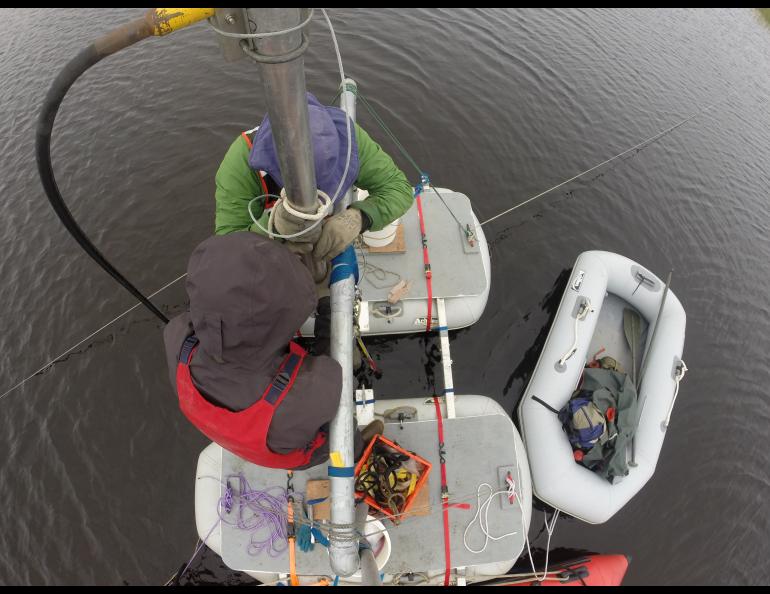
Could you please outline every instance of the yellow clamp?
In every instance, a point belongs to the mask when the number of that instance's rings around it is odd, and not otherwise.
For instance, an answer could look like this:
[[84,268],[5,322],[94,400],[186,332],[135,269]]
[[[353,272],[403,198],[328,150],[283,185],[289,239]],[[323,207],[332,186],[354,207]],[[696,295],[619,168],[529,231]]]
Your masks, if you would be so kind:
[[214,16],[215,12],[215,8],[154,8],[149,11],[146,16],[147,22],[152,28],[152,34],[155,36],[162,36],[196,23],[200,21]]

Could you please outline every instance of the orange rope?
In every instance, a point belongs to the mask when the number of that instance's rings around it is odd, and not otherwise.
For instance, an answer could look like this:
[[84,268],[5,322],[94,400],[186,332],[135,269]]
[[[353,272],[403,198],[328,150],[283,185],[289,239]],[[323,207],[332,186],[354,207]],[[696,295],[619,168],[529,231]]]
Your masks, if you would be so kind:
[[290,582],[291,586],[299,586],[299,580],[296,571],[296,553],[294,529],[294,522],[293,499],[289,496],[287,510],[287,520],[289,527],[289,533],[288,538],[289,550]]

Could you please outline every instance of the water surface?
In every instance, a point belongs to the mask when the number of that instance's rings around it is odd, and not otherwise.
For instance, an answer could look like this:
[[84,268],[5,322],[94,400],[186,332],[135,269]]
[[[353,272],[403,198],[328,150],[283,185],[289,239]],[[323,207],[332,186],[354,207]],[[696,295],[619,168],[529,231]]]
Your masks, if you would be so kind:
[[[492,246],[493,283],[487,312],[473,328],[454,334],[453,355],[458,391],[492,396],[511,412],[526,385],[558,293],[558,279],[584,249],[602,249],[624,253],[662,276],[674,268],[673,289],[689,313],[684,357],[689,367],[654,480],[610,522],[600,526],[560,521],[553,545],[632,555],[627,584],[763,584],[769,580],[768,426],[770,250],[768,64],[770,32],[751,9],[697,10],[342,9],[333,11],[346,69],[436,183],[468,194],[482,220],[634,145],[715,102],[723,103],[652,146],[485,227]],[[189,557],[196,540],[192,497],[197,456],[207,441],[180,415],[168,384],[159,323],[140,309],[0,402],[0,497],[0,584],[161,584]],[[62,191],[82,226],[122,272],[148,293],[181,274],[192,248],[213,230],[213,175],[232,138],[261,119],[265,104],[257,71],[251,62],[223,63],[212,31],[201,25],[166,38],[149,40],[95,66],[70,92],[60,111],[54,142],[54,163]],[[97,33],[140,14],[140,9],[1,9],[0,76],[0,250],[0,322],[0,393],[133,304],[130,297],[77,248],[50,210],[37,177],[33,154],[35,118],[42,98],[60,67]],[[371,341],[385,375],[375,386],[380,397],[427,395],[432,385],[433,343],[413,338]],[[334,96],[337,78],[331,43],[318,18],[307,60],[309,89],[324,100]],[[192,582],[241,582],[210,553],[192,566]],[[171,315],[184,309],[185,291],[178,285],[157,298]],[[359,121],[413,174],[362,109]]]

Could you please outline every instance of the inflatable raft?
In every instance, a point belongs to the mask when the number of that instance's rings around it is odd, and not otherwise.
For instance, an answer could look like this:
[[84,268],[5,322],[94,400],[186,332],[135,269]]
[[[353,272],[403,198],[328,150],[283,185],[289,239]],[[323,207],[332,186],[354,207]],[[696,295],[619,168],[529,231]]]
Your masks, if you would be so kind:
[[[680,380],[686,368],[681,359],[684,341],[686,316],[681,303],[657,276],[638,264],[620,255],[599,251],[588,251],[578,257],[539,360],[518,409],[521,430],[529,458],[535,496],[562,512],[592,524],[605,523],[636,494],[653,475],[662,446]],[[631,446],[625,449],[629,475],[611,482],[576,461],[572,446],[556,413],[564,407],[581,381],[585,367],[599,352],[612,357],[627,371],[644,369],[636,399],[638,420]],[[633,359],[624,328],[624,310],[638,311],[642,322],[637,356]]]

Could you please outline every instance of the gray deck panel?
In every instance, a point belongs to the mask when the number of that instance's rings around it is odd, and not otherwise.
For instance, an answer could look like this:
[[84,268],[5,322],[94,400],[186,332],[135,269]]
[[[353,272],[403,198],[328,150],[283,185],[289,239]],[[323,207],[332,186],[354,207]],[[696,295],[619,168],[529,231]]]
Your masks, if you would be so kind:
[[[463,531],[476,512],[476,492],[478,485],[485,482],[497,487],[500,467],[516,465],[515,450],[510,420],[502,414],[444,420],[447,457],[447,473],[451,500],[471,503],[471,510],[449,509],[452,566],[469,566],[517,558],[524,545],[520,508],[502,501],[502,495],[489,506],[489,525],[494,535],[517,531],[515,535],[496,542],[490,541],[485,552],[477,555],[468,552],[463,545]],[[443,524],[440,501],[440,471],[438,453],[437,425],[434,420],[404,423],[402,430],[398,424],[386,424],[385,435],[407,449],[413,450],[433,464],[427,487],[431,496],[432,512],[429,516],[408,518],[398,526],[386,521],[392,541],[392,554],[383,571],[390,574],[411,571],[438,571],[444,568]],[[288,553],[272,558],[265,555],[253,558],[246,551],[250,536],[245,532],[222,525],[222,557],[227,565],[235,570],[285,573],[288,569]],[[222,477],[243,472],[253,488],[266,488],[270,486],[286,486],[286,471],[266,469],[246,463],[228,452],[223,451]],[[330,571],[326,549],[317,545],[312,553],[297,552],[297,573],[308,575],[328,575]],[[326,465],[296,473],[294,478],[295,492],[302,493],[309,478],[326,478]],[[469,534],[469,544],[477,550],[483,543],[483,537],[476,526]]]
[[[465,195],[455,192],[440,190],[447,207],[433,191],[426,191],[422,198],[431,267],[434,298],[448,298],[466,296],[477,296],[483,293],[487,285],[478,241],[473,249],[469,246],[452,214],[462,223],[475,227],[470,201]],[[413,281],[407,299],[427,299],[427,293],[417,207],[413,206],[401,219],[404,229],[406,252],[396,254],[366,253],[366,262],[384,270],[396,273],[403,279]],[[388,275],[385,281],[368,275],[360,283],[363,299],[367,301],[386,301],[391,287],[397,283],[396,276]]]
[[[625,337],[623,323],[623,312],[625,308],[634,309],[628,302],[614,294],[607,294],[603,302],[597,323],[588,349],[586,362],[587,364],[600,349],[606,349],[597,357],[611,356],[619,362],[625,372],[631,375],[632,369],[631,350]],[[642,316],[641,350],[637,355],[636,369],[639,374],[642,359],[642,350],[645,346],[649,324]]]

